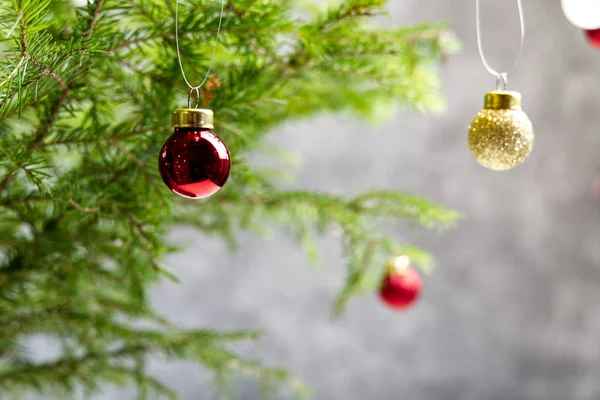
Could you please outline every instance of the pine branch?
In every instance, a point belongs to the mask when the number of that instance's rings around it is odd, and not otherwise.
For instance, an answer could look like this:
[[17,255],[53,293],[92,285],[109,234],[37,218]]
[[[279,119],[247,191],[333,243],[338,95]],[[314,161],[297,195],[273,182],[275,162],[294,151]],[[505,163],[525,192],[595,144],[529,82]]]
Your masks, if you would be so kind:
[[[262,170],[250,167],[245,158],[262,147],[264,137],[285,122],[326,113],[347,113],[367,119],[380,115],[380,108],[400,104],[423,110],[440,106],[437,66],[456,49],[444,25],[430,24],[397,29],[374,29],[367,22],[386,11],[384,0],[345,0],[321,13],[296,13],[294,2],[228,1],[214,64],[219,84],[208,88],[207,105],[216,112],[216,128],[234,155],[234,169],[227,185],[218,196],[201,205],[178,201],[162,184],[155,165],[157,152],[169,133],[170,112],[188,96],[181,79],[174,49],[173,3],[166,0],[99,0],[75,11],[51,0],[22,0],[0,3],[0,32],[9,33],[0,67],[0,346],[0,392],[36,390],[47,396],[69,397],[78,386],[93,394],[105,383],[139,385],[142,395],[152,389],[170,398],[174,394],[144,370],[149,355],[197,362],[217,376],[243,372],[265,382],[300,387],[287,373],[242,360],[227,348],[227,342],[258,337],[250,332],[226,334],[181,329],[151,309],[148,288],[164,276],[176,280],[162,266],[165,256],[176,249],[164,242],[170,225],[188,223],[206,235],[217,235],[233,246],[240,228],[263,234],[275,223],[284,227],[306,248],[310,259],[317,257],[316,236],[330,234],[338,236],[349,266],[334,311],[341,312],[353,295],[374,290],[383,270],[384,258],[401,253],[409,255],[423,269],[434,264],[426,251],[407,245],[397,230],[387,230],[390,221],[440,230],[452,226],[458,215],[422,198],[401,193],[375,190],[350,198],[306,191],[282,191],[279,178],[287,173],[282,169]],[[200,71],[207,67],[218,22],[218,4],[192,0],[188,3],[205,11],[180,14],[182,48],[187,69]],[[27,356],[24,338],[37,333],[60,340],[61,353],[58,359],[41,363]]]

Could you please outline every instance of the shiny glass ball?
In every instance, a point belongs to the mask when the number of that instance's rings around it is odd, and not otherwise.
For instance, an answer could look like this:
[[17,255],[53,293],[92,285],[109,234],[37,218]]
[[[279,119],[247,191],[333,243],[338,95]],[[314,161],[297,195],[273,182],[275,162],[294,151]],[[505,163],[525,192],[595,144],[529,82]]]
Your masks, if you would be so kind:
[[221,189],[228,179],[231,166],[230,154],[224,143],[210,129],[202,128],[186,128],[176,127],[172,136],[164,143],[159,155],[159,170],[165,184],[175,193],[183,197],[195,199],[201,199],[211,196]]
[[390,308],[396,310],[403,310],[412,306],[418,299],[420,295],[422,287],[422,279],[417,270],[411,266],[399,270],[391,271],[384,277],[380,289],[380,299]]

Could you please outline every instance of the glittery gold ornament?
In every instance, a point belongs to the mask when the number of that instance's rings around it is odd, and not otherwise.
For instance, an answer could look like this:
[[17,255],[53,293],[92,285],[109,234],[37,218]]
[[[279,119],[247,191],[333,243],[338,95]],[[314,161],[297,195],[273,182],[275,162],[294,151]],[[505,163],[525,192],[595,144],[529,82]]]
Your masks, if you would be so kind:
[[486,168],[497,171],[509,170],[521,164],[528,156],[532,150],[534,138],[532,123],[522,110],[520,93],[511,91],[494,91],[486,94],[484,102],[484,108],[476,115],[469,128],[469,146],[477,162]]

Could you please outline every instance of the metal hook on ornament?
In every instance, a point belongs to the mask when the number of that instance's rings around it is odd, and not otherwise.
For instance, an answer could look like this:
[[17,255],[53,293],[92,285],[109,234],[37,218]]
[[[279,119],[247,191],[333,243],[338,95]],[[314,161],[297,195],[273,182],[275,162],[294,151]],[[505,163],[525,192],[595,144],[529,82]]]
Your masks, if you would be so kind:
[[189,90],[188,97],[188,109],[192,108],[191,107],[191,101],[192,93],[195,92],[195,104],[194,108],[196,109],[200,108],[199,107],[200,94],[199,87],[193,87]]
[[496,77],[496,90],[499,91],[505,91],[508,85],[508,73],[504,72],[503,73],[499,73]]

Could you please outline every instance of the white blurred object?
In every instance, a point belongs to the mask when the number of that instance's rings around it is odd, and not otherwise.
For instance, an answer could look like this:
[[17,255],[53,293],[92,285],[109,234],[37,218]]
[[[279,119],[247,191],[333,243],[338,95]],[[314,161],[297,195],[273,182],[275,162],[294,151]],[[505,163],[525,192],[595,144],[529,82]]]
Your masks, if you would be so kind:
[[74,6],[80,7],[85,6],[88,2],[88,0],[71,0]]
[[581,29],[590,30],[594,30],[600,28],[600,0],[561,0],[564,14],[570,22]]

